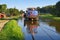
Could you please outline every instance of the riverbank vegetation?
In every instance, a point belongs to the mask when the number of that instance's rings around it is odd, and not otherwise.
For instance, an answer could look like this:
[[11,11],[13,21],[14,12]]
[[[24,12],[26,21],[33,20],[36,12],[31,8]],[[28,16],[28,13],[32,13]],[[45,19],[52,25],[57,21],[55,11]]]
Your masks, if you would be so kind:
[[47,14],[45,13],[50,14],[51,14],[55,16],[60,17],[60,1],[58,2],[54,5],[51,5],[40,8],[41,7],[37,7],[38,12],[41,14],[42,13]]
[[10,16],[12,17],[1,18],[0,20],[17,20],[22,17],[20,16]]
[[20,26],[18,26],[17,22],[15,20],[11,20],[7,23],[6,23],[4,27],[0,33],[0,40],[24,40],[24,36],[22,30]]
[[40,17],[45,19],[49,19],[57,21],[60,21],[60,17],[55,16],[51,14],[41,14]]
[[41,7],[37,7],[38,13],[39,11],[39,16],[43,18],[46,18],[51,19],[56,21],[60,21],[60,1],[58,1],[55,5],[51,5],[40,8]]
[[[11,18],[13,19],[16,18],[16,17],[18,18],[18,17],[21,17],[24,12],[23,10],[19,10],[17,8],[7,8],[7,5],[6,4],[0,4],[0,15],[2,15],[3,14],[3,19],[5,18],[5,19],[8,18],[8,19],[11,19]],[[1,19],[1,16],[0,16],[0,19]],[[4,16],[4,15],[6,15]],[[14,17],[14,16],[16,16]],[[19,16],[17,17],[17,16]]]

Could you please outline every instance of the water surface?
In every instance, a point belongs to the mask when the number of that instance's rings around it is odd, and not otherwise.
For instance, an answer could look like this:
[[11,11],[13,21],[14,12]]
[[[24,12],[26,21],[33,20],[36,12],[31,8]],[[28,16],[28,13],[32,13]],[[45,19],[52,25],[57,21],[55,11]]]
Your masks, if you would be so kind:
[[39,21],[33,21],[29,20],[25,21],[23,17],[22,21],[20,18],[18,21],[18,25],[22,27],[22,30],[24,34],[25,40],[60,40],[60,22],[53,22],[49,21],[51,22],[47,21],[44,21],[40,19]]

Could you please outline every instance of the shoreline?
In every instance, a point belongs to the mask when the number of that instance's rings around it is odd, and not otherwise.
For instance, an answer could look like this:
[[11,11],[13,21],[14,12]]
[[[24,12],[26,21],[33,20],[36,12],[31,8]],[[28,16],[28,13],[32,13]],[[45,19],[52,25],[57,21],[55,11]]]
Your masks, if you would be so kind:
[[44,15],[45,14],[38,16],[45,19],[50,19],[56,21],[60,21],[60,17],[57,17],[50,14],[46,14]]

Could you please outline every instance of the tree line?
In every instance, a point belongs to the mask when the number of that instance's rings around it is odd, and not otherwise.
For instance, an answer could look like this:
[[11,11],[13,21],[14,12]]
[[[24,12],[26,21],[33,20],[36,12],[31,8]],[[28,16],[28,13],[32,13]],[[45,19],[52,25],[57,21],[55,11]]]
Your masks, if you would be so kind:
[[4,13],[8,16],[16,16],[21,14],[25,11],[21,10],[20,11],[16,8],[7,8],[7,5],[5,4],[1,4],[0,7],[0,13]]
[[41,13],[49,13],[56,16],[60,17],[60,1],[55,4],[57,5],[51,5],[40,8],[41,7],[37,7],[38,12]]
[[[55,4],[57,5],[53,5],[42,7],[43,8],[38,7],[35,9],[37,9],[39,13],[49,13],[53,15],[58,16],[60,17],[60,1]],[[0,13],[4,12],[6,15],[10,16],[14,16],[22,14],[24,11],[22,10],[19,11],[17,8],[7,8],[7,5],[6,4],[2,4],[1,6],[0,4]]]

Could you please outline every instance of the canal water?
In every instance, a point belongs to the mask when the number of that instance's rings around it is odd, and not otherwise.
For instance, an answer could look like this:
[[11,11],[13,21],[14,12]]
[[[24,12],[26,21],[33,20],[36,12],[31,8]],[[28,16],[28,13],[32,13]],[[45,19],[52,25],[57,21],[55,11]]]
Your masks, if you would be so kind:
[[39,19],[41,20],[35,21],[37,20],[33,21],[29,20],[24,20],[24,17],[23,19],[19,19],[18,21],[18,25],[22,27],[22,30],[24,34],[23,34],[25,38],[25,40],[60,40],[60,22],[52,21],[44,20],[46,21]]

